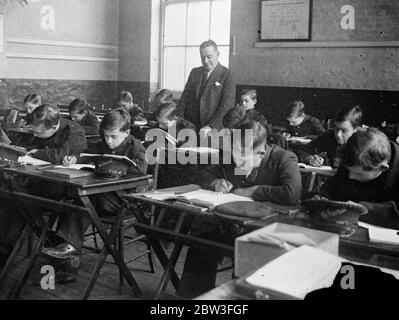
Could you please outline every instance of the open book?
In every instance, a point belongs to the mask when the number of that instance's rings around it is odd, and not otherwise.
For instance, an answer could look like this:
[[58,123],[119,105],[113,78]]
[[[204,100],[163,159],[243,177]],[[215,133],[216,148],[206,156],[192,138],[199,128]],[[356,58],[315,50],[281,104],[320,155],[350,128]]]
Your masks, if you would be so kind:
[[297,299],[304,299],[307,294],[313,291],[331,286],[335,278],[341,267],[341,265],[345,260],[339,257],[316,248],[304,245],[298,248],[293,249],[273,260],[246,278],[246,282],[256,287],[284,294]]
[[240,201],[254,201],[250,198],[233,194],[221,194],[217,192],[202,189],[194,191],[180,194],[176,194],[172,192],[163,193],[161,192],[145,193],[141,195],[156,200],[165,201],[170,200],[174,200],[210,209],[222,204]]
[[98,163],[103,161],[110,160],[120,161],[125,163],[130,166],[138,167],[137,163],[133,160],[129,158],[126,156],[107,154],[97,154],[81,153],[79,158],[86,158],[85,160],[95,163]]
[[287,141],[297,143],[307,144],[311,142],[312,140],[305,137],[289,137],[287,140]]

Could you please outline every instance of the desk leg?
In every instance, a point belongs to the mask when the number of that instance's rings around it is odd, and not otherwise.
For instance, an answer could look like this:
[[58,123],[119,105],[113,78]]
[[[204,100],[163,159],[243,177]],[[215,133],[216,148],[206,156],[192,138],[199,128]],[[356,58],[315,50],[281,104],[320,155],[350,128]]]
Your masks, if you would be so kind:
[[47,231],[53,226],[58,215],[54,214],[53,215],[53,216],[48,219],[48,220],[43,227],[37,243],[35,247],[27,268],[21,277],[19,281],[11,295],[11,299],[14,299],[18,297],[25,283],[32,271],[37,259],[41,253],[42,247],[43,247],[46,236]]
[[[80,196],[81,200],[84,205],[88,211],[91,218],[101,237],[104,242],[105,247],[104,250],[108,250],[102,253],[105,257],[103,258],[104,262],[107,255],[111,254],[126,280],[131,287],[135,295],[139,297],[141,294],[140,288],[135,280],[121,257],[119,252],[117,252],[114,244],[111,239],[110,235],[105,230],[104,226],[100,220],[95,209],[93,205],[87,196]],[[95,278],[93,277],[89,283],[85,291],[84,296],[86,298],[88,297],[94,284]],[[103,263],[100,263],[96,266],[102,267]]]
[[[176,273],[174,269],[183,247],[180,243],[175,243],[174,247],[168,262],[164,268],[164,272],[161,280],[156,290],[154,297],[155,300],[158,299],[162,291],[164,291],[172,275]],[[179,217],[177,224],[174,230],[174,232],[185,234],[187,234],[191,227],[192,223],[192,216],[188,216],[183,212]],[[178,286],[174,285],[176,291]]]
[[[163,268],[166,269],[168,265],[169,260],[161,244],[158,239],[152,237],[147,235],[148,240],[150,245],[154,250],[155,254],[159,260]],[[179,278],[175,271],[171,269],[171,281],[175,289],[177,290],[179,283]],[[163,208],[160,213],[155,223],[155,227],[159,227],[164,217],[167,210],[166,208]],[[146,224],[148,223],[144,216],[141,214],[140,210],[137,211],[133,209],[135,213],[137,220],[141,223]],[[126,205],[129,206],[128,202]]]
[[10,268],[14,263],[17,256],[26,240],[28,239],[31,233],[31,229],[28,224],[26,225],[23,230],[23,231],[15,245],[9,257],[0,274],[0,286],[2,285],[8,272]]

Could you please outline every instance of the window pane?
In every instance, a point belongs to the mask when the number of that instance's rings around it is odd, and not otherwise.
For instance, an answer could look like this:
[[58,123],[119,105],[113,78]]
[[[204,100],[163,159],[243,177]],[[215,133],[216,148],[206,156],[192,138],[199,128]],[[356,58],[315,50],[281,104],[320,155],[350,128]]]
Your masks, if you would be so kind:
[[166,5],[165,12],[165,20],[164,41],[165,45],[185,45],[186,20],[186,9],[187,3],[175,3]]
[[185,72],[184,68],[185,64],[185,47],[170,47],[164,49],[164,55],[163,86],[166,88],[179,91],[183,89],[185,84],[185,80],[184,78]]
[[212,0],[211,17],[211,38],[218,44],[222,44],[226,45],[229,44],[230,36],[230,22],[231,4],[231,0]]
[[219,60],[222,65],[226,67],[230,66],[229,65],[229,55],[230,53],[229,46],[218,46],[219,48],[220,54],[220,58]]
[[198,67],[202,65],[199,51],[199,47],[188,47],[186,53],[186,70],[185,75],[186,73],[186,77],[185,79],[187,80],[191,70],[195,67]]
[[187,42],[188,45],[199,45],[203,42],[209,39],[209,24],[210,2],[208,1],[201,1],[197,2],[190,2],[188,5],[188,19]]

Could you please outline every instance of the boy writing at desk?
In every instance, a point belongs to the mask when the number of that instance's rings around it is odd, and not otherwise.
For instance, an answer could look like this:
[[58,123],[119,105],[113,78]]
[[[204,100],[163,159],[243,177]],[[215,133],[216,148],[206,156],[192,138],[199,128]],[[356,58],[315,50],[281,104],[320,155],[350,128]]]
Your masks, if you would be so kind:
[[[239,127],[242,133],[241,138],[233,142],[233,164],[212,166],[206,170],[203,185],[206,189],[224,193],[233,193],[238,195],[250,197],[257,201],[267,201],[285,205],[297,205],[300,200],[302,189],[301,177],[297,163],[297,159],[294,154],[275,145],[268,145],[266,129],[260,123],[252,121],[246,123]],[[178,295],[186,297],[194,297],[213,288],[215,284],[217,266],[220,256],[194,248],[190,248],[187,254],[184,270],[177,293]],[[200,235],[204,238],[221,242],[233,242],[236,235],[221,232],[216,225],[212,230]],[[245,138],[242,134],[250,132],[249,137]]]
[[[61,118],[57,107],[46,105],[41,105],[34,110],[32,114],[32,127],[34,135],[32,140],[29,144],[35,148],[30,151],[31,156],[38,159],[50,162],[54,164],[62,162],[63,158],[70,154],[77,155],[84,151],[87,147],[86,139],[83,128],[71,120]],[[3,209],[4,214],[1,219],[0,224],[4,225],[9,227],[1,232],[0,239],[12,248],[24,226],[24,223],[19,215],[15,214],[16,210],[15,206],[12,202],[7,202]],[[54,199],[59,199],[65,188],[56,185],[43,182],[33,181],[25,186],[27,192],[37,195],[44,195]],[[8,252],[4,252],[4,256],[8,257]],[[0,261],[2,260],[0,255]]]
[[71,154],[75,155],[79,154],[85,150],[87,146],[84,130],[80,125],[70,120],[60,117],[59,109],[56,107],[48,105],[40,105],[33,113],[32,129],[34,137],[29,143],[29,155],[35,158],[53,163],[61,163],[64,157]]
[[[320,167],[324,165],[330,165],[335,168],[339,166],[340,161],[344,147],[349,138],[362,126],[362,111],[358,105],[354,107],[341,108],[337,113],[334,120],[334,129],[326,132],[322,134],[310,143],[308,145],[297,148],[296,152],[301,162],[317,167]],[[325,163],[325,160],[322,155],[326,155],[329,163]]]
[[[145,156],[145,149],[140,142],[130,134],[130,116],[124,109],[117,109],[106,114],[101,122],[100,129],[102,140],[94,146],[92,152],[102,154],[111,154],[125,156],[135,161],[137,166],[126,167],[126,173],[136,173],[145,174],[147,171],[147,164]],[[56,247],[43,249],[44,253],[54,258],[63,259],[79,255],[82,248],[84,234],[91,221],[88,216],[83,217],[79,214],[68,213],[61,217],[58,226],[57,235],[65,241]],[[116,215],[122,208],[122,200],[117,192],[110,192],[93,196],[91,200],[100,215]],[[63,164],[67,166],[76,163],[78,159],[74,156],[64,158]],[[113,172],[111,163],[110,168]]]
[[398,209],[399,181],[399,145],[391,141],[381,132],[374,128],[359,129],[348,141],[343,156],[341,166],[336,175],[327,181],[322,187],[321,192],[324,196],[337,201],[350,201],[359,202],[368,208],[369,214],[360,217],[360,219],[373,224],[391,228],[399,228],[399,213]]

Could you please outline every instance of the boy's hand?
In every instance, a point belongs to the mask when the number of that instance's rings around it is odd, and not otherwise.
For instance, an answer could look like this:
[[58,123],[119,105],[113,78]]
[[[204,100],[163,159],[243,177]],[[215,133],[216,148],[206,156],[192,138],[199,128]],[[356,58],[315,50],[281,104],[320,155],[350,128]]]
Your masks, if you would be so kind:
[[226,193],[224,194],[230,193],[230,192],[233,188],[233,184],[228,181],[224,179],[216,179],[218,180],[214,180],[211,184],[211,187],[213,187],[215,192]]
[[63,159],[62,164],[63,162],[63,166],[69,166],[75,164],[76,164],[77,160],[78,159],[74,156],[65,156]]
[[310,157],[309,162],[310,165],[316,167],[321,167],[324,163],[324,158],[321,157],[317,155],[314,155]]

